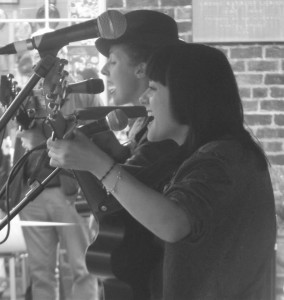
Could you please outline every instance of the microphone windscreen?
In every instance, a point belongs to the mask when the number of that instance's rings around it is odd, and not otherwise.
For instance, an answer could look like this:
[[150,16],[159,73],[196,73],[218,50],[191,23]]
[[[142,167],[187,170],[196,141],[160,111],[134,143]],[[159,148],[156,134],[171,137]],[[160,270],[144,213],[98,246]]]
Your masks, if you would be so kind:
[[67,94],[72,93],[94,94],[96,94],[100,93],[104,91],[104,83],[102,79],[96,78],[97,79],[92,78],[77,83],[69,84],[67,87],[66,92]]
[[107,10],[107,11],[103,13],[97,18],[97,22],[100,34],[102,38],[110,39],[114,39],[118,38],[123,35],[126,30],[127,25],[125,16],[119,12],[115,10]]
[[111,111],[106,117],[108,121],[109,127],[111,130],[116,131],[120,131],[124,129],[125,129],[128,124],[128,118],[126,114],[121,110],[120,109],[116,109],[116,110]]
[[78,129],[82,132],[88,137],[90,137],[95,134],[106,131],[110,130],[115,131],[119,131],[125,129],[128,124],[128,119],[124,112],[118,109],[110,112],[107,116],[103,118],[87,124],[79,126]]

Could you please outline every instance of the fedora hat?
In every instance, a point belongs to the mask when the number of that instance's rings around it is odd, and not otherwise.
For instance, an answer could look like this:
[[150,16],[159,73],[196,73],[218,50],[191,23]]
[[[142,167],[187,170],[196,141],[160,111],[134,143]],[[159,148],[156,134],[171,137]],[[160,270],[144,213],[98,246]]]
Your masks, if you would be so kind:
[[126,43],[131,42],[142,46],[143,45],[155,48],[168,44],[176,42],[179,39],[178,34],[178,29],[177,24],[174,19],[167,15],[163,13],[157,11],[147,10],[137,10],[126,13],[125,16],[127,24],[126,30],[123,35],[116,39],[112,39],[98,38],[95,43],[98,51],[105,56],[108,56],[109,54],[110,47],[115,44]]

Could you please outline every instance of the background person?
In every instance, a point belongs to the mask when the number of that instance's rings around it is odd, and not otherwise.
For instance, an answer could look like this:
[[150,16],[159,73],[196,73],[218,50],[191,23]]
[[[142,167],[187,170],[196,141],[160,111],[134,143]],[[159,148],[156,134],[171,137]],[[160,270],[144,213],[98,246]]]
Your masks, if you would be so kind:
[[[98,298],[97,282],[95,277],[88,272],[85,263],[85,251],[91,240],[87,220],[81,217],[75,209],[75,201],[77,196],[78,186],[76,180],[67,174],[60,174],[50,184],[35,200],[31,202],[21,211],[20,216],[21,220],[72,223],[74,226],[25,227],[24,232],[29,258],[29,273],[32,285],[32,292],[26,295],[27,299],[55,300],[57,296],[58,286],[56,271],[58,263],[58,251],[66,250],[64,269],[59,267],[60,275],[60,299],[81,299],[92,300]],[[22,176],[18,174],[16,184],[17,188],[13,200],[20,199],[24,196],[33,180],[43,180],[53,169],[49,167],[44,150],[33,152],[22,172]],[[26,150],[30,150],[48,138],[40,121],[30,128],[19,131],[16,140],[16,146],[14,159],[15,163]],[[62,108],[62,113],[67,115],[73,113],[75,109],[90,106],[100,106],[102,102],[99,95],[69,94]],[[31,53],[27,53],[24,57],[27,63],[21,60],[20,68],[25,70],[25,74],[28,78],[32,73],[32,67],[40,58],[36,50]],[[46,115],[45,108],[45,99],[31,96],[27,101],[26,108],[35,108],[37,117]],[[45,28],[43,23],[38,23],[40,28],[32,35],[43,34],[54,29],[58,25],[54,22],[52,28]],[[50,10],[51,17],[57,17],[57,8],[51,5]],[[44,9],[42,6],[37,13],[37,18],[44,18]],[[37,88],[41,89],[44,82],[40,81]],[[65,55],[65,48],[57,56]],[[69,75],[67,79],[69,83],[73,81]]]
[[[38,226],[23,228],[24,237],[26,241],[28,256],[28,264],[32,285],[32,299],[46,299],[55,300],[57,296],[57,284],[56,273],[58,253],[58,243],[61,249],[65,249],[67,260],[71,273],[71,283],[68,290],[65,284],[64,289],[65,297],[71,297],[67,299],[85,299],[87,300],[96,299],[96,282],[94,277],[88,273],[85,263],[85,251],[90,242],[90,239],[87,222],[76,212],[74,205],[77,194],[77,185],[75,180],[67,174],[61,174],[53,179],[45,188],[42,193],[26,206],[20,213],[21,220],[51,222],[51,226],[42,227]],[[22,180],[22,199],[25,194],[34,180],[42,181],[53,170],[47,165],[46,154],[46,150],[39,150],[32,153],[24,169]],[[19,131],[18,136],[21,140],[23,147],[27,150],[31,150],[40,143],[45,141],[47,137],[43,133],[41,125],[37,124],[36,126],[30,129]],[[69,226],[54,226],[52,222],[67,223],[73,224]],[[61,273],[60,276],[66,275]]]

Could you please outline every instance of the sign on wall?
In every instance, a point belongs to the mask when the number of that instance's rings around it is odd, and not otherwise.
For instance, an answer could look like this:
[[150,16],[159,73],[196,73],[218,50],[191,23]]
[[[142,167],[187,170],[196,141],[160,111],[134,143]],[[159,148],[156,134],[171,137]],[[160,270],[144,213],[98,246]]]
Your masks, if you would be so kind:
[[284,41],[284,0],[193,0],[193,42],[204,42],[208,43],[213,42],[275,42]]

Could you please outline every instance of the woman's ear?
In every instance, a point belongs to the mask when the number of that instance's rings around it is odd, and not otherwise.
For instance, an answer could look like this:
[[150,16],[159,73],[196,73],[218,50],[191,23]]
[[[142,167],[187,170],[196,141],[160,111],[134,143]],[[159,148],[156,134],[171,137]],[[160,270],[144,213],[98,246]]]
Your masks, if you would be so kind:
[[142,62],[138,64],[135,69],[135,75],[136,75],[138,79],[144,78],[146,75],[146,63],[144,62]]

